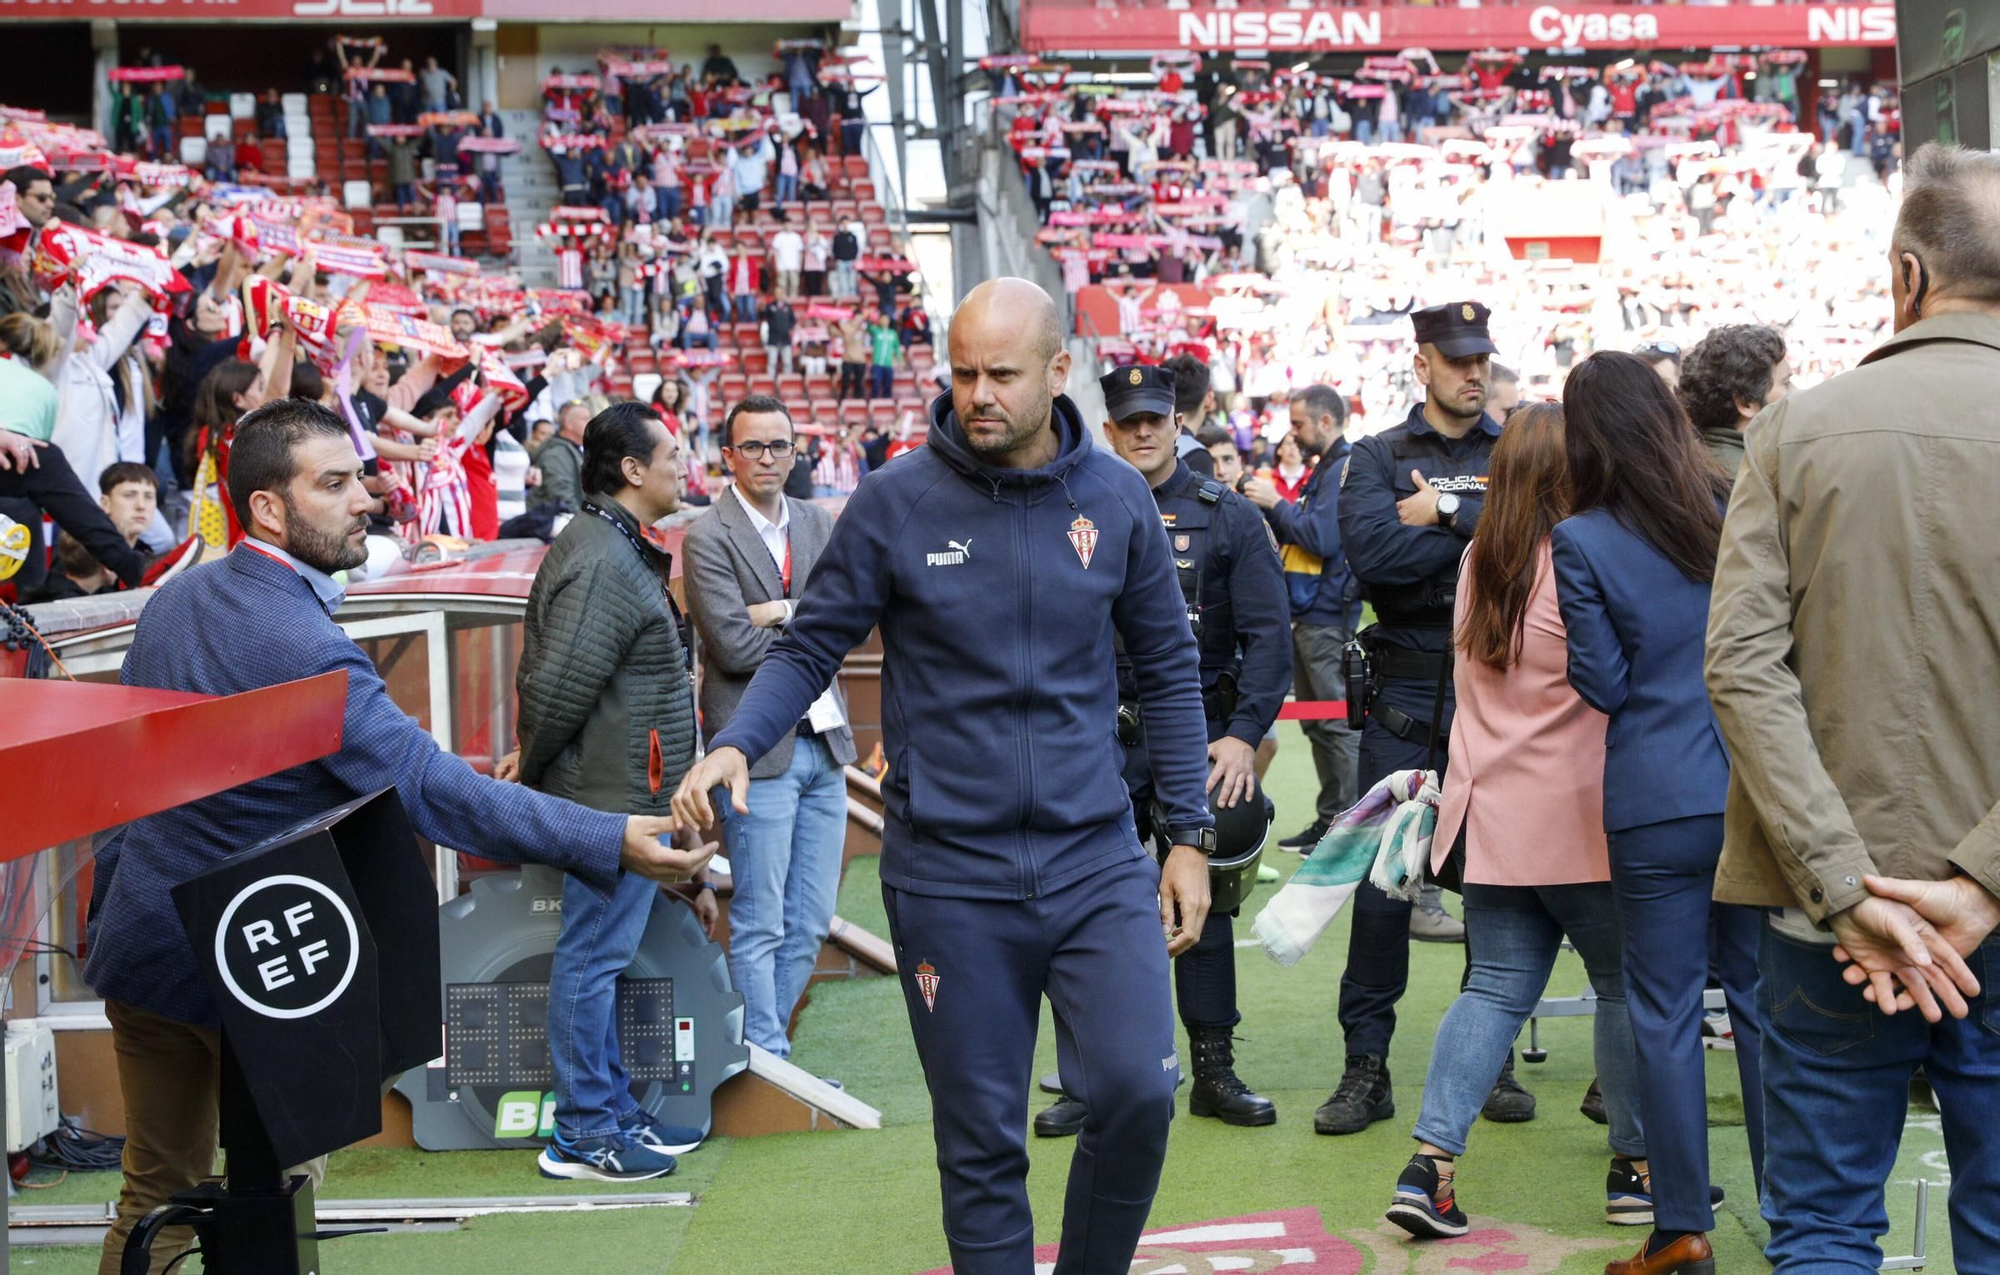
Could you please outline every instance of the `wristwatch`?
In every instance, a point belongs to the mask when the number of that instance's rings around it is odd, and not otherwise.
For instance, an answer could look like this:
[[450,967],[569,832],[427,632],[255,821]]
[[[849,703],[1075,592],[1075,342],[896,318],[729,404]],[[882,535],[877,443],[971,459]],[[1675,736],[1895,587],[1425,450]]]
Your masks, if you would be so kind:
[[1449,529],[1455,529],[1455,518],[1461,506],[1460,496],[1446,491],[1437,497],[1436,510],[1439,524]]
[[1186,827],[1184,828],[1169,828],[1167,833],[1170,844],[1177,846],[1191,846],[1206,856],[1212,856],[1215,850],[1216,840],[1214,829],[1210,827]]

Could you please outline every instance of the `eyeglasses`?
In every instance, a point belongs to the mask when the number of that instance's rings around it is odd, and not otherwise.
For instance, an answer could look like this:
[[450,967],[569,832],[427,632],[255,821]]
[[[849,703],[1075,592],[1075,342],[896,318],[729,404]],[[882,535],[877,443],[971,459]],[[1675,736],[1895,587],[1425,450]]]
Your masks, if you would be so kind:
[[768,443],[754,441],[733,445],[729,449],[752,461],[760,459],[767,451],[774,458],[782,458],[791,454],[794,450],[794,444],[788,440],[776,440]]

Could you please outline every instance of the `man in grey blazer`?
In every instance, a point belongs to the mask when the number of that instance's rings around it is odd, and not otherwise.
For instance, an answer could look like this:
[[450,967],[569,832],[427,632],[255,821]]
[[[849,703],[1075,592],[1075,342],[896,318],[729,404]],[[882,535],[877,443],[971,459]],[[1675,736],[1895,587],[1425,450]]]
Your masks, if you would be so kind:
[[[826,938],[838,888],[847,809],[843,768],[857,757],[844,701],[837,684],[818,700],[796,729],[752,764],[748,816],[724,809],[723,830],[733,883],[729,964],[734,983],[745,999],[745,1038],[781,1057],[788,1056],[787,1026]],[[682,572],[688,608],[699,638],[700,700],[705,741],[727,726],[747,685],[786,622],[832,532],[832,517],[814,504],[786,497],[783,485],[795,459],[797,440],[788,410],[777,398],[753,394],[732,407],[725,420],[723,453],[735,482],[685,534]]]

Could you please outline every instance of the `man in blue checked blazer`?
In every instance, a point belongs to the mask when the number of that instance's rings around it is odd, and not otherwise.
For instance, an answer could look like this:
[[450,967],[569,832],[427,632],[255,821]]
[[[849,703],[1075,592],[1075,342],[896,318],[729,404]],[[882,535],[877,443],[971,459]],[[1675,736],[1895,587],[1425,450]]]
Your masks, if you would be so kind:
[[[370,660],[331,619],[345,592],[332,574],[361,564],[369,496],[360,485],[361,463],[342,419],[315,403],[281,399],[243,417],[233,443],[228,494],[249,537],[224,559],[195,568],[160,591],[143,612],[120,678],[125,684],[216,695],[237,693],[336,670],[349,675],[341,750],[335,754],[133,822],[111,837],[97,853],[85,978],[107,1004],[129,1129],[118,1218],[105,1242],[99,1270],[117,1275],[126,1235],[149,1210],[211,1173],[217,1148],[218,1019],[168,891],[226,856],[361,795],[394,785],[416,829],[430,839],[496,859],[545,862],[609,892],[626,870],[661,880],[685,880],[707,856],[664,846],[673,819],[604,813],[479,775],[394,704]],[[187,1246],[186,1232],[153,1245],[154,1275]]]

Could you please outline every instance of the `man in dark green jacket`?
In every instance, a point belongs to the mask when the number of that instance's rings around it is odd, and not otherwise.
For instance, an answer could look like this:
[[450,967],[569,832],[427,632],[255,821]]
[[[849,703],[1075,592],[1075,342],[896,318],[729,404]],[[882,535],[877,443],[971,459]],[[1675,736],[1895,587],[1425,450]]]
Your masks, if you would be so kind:
[[[647,536],[649,526],[678,509],[681,478],[679,445],[646,406],[627,401],[598,414],[582,431],[581,509],[551,546],[531,588],[518,675],[520,752],[510,767],[524,784],[599,810],[636,814],[664,813],[694,754],[696,725],[691,670],[677,609],[667,591],[672,559]],[[658,894],[652,882],[627,872],[609,894],[573,876],[565,879],[562,928],[551,969],[548,1023],[557,1102],[555,1136],[538,1160],[545,1177],[635,1181],[672,1172],[675,1154],[699,1144],[703,1131],[659,1124],[635,1104],[620,1058],[615,1012],[617,979],[633,960]]]
[[1686,353],[1680,368],[1678,393],[1707,450],[1733,479],[1741,469],[1745,451],[1742,430],[1764,407],[1782,400],[1790,386],[1791,370],[1783,337],[1773,326],[1743,324],[1717,327]]
[[535,465],[540,471],[540,482],[529,491],[528,503],[531,508],[547,505],[558,505],[572,513],[578,512],[584,502],[584,490],[581,478],[583,463],[583,442],[586,425],[591,419],[589,406],[581,400],[572,400],[558,408],[558,431],[534,454]]

